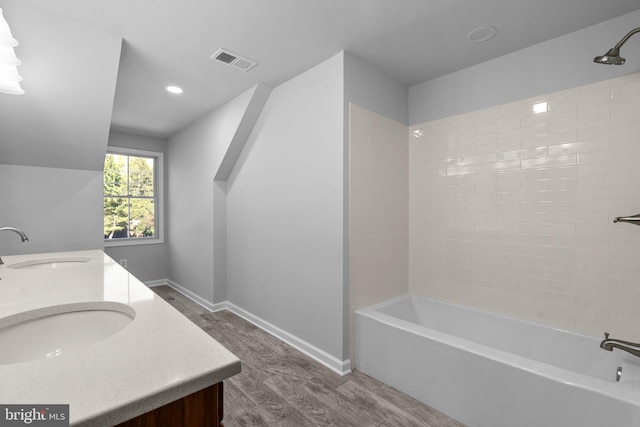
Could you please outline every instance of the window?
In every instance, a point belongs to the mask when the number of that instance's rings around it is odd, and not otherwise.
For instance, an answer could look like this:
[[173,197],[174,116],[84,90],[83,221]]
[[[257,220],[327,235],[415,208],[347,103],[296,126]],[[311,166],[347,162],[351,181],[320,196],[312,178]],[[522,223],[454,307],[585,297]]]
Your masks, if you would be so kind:
[[139,150],[109,147],[105,158],[103,175],[104,217],[104,237],[106,246],[113,246],[137,244],[159,243],[163,242],[162,223],[162,203],[161,199],[162,191],[162,168],[163,160],[162,153],[151,152]]

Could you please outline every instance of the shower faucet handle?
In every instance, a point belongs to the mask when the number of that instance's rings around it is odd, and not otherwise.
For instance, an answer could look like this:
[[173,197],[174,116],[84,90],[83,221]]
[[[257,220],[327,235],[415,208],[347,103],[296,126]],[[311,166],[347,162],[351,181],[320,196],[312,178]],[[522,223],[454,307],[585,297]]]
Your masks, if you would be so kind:
[[609,333],[608,332],[604,332],[605,339],[608,339],[609,335]]

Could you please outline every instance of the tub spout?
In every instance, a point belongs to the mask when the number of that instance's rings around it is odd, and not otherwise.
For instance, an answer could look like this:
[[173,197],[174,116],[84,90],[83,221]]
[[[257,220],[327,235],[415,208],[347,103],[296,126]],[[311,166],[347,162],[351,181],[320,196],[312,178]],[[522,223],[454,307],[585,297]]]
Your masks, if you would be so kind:
[[616,223],[621,222],[625,222],[633,224],[640,225],[640,214],[636,214],[638,215],[634,215],[625,217],[618,217],[614,218],[613,222]]
[[617,348],[621,350],[629,353],[636,356],[640,357],[640,343],[634,343],[626,341],[614,339],[609,339],[609,333],[604,332],[605,338],[600,344],[600,347],[605,350],[610,351],[614,350],[612,348]]

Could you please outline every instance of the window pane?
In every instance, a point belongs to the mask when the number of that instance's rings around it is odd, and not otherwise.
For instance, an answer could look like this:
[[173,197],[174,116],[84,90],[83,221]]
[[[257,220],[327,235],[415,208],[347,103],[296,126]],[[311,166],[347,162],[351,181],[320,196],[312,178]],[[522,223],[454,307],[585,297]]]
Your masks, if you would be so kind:
[[104,239],[108,239],[127,238],[127,231],[128,213],[129,211],[127,198],[104,198]]
[[131,217],[129,233],[131,238],[146,237],[153,237],[155,225],[154,220],[154,201],[151,199],[138,199],[132,198],[130,200],[131,204],[130,217]]
[[127,195],[127,156],[111,154],[107,154],[105,158],[104,173],[103,172],[104,188],[104,194],[107,196],[114,196]]
[[140,151],[134,155],[133,151],[129,154],[125,148],[120,153],[114,148],[115,152],[106,153],[103,176],[104,212],[104,239],[117,246],[126,241],[137,240],[144,244],[143,238],[158,239],[162,237],[162,230],[156,230],[156,222],[161,221],[161,217],[155,213],[155,209],[162,204],[156,193],[156,180],[161,177],[162,165],[157,162],[162,160],[162,153]]
[[154,191],[154,180],[153,173],[154,159],[150,158],[137,157],[129,156],[129,194],[134,197],[139,196],[153,197]]

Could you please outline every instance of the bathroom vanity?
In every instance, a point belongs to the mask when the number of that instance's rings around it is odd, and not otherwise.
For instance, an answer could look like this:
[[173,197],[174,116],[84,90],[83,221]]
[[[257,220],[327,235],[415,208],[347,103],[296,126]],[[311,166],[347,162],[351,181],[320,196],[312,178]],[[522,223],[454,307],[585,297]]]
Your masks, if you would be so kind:
[[161,420],[164,425],[221,425],[223,394],[222,381],[240,372],[241,361],[100,250],[30,255],[4,256],[0,271],[0,404],[41,405],[68,404],[70,425],[112,426],[121,424],[125,426],[155,425]]

